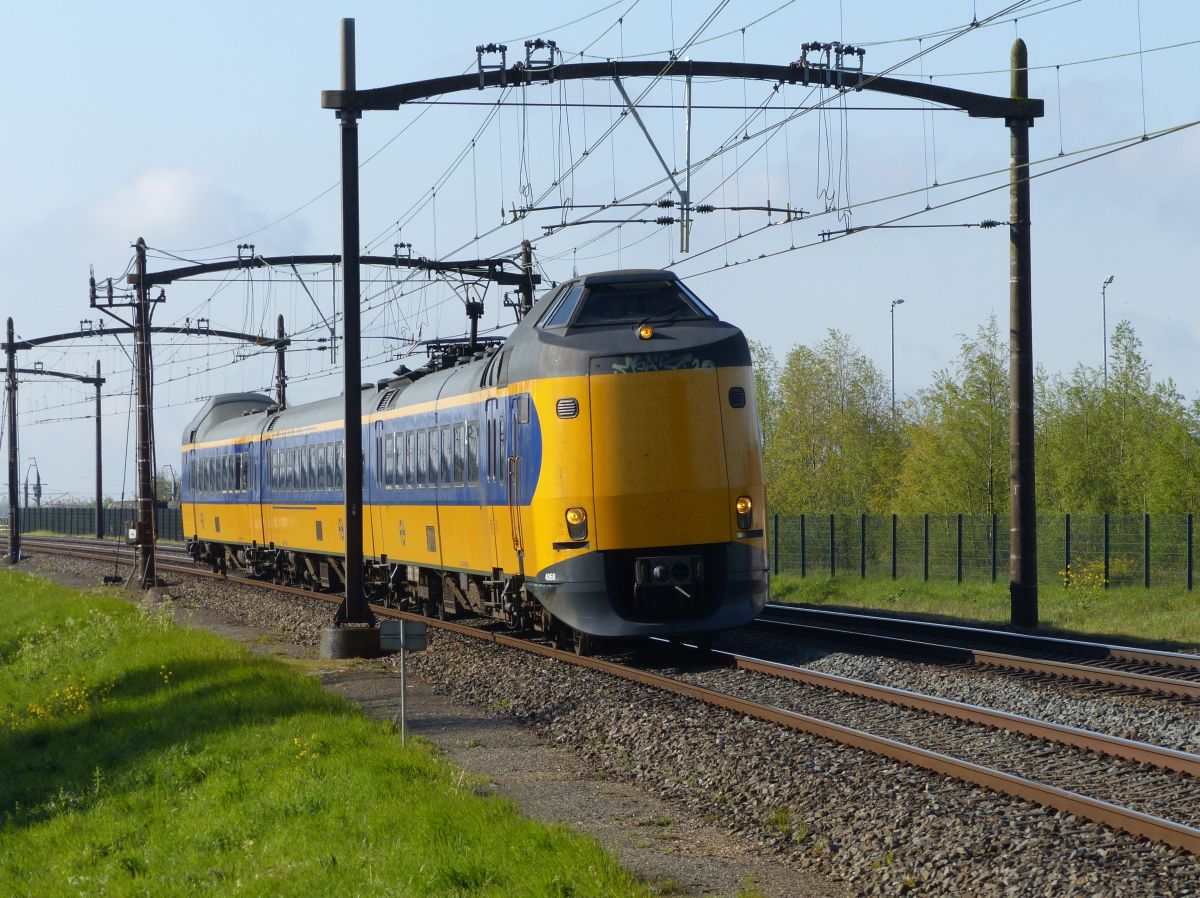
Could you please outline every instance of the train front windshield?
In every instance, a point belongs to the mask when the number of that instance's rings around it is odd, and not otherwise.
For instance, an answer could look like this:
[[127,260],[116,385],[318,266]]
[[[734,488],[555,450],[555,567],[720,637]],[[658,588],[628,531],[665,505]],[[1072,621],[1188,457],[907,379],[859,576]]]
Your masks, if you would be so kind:
[[644,322],[666,321],[677,322],[717,318],[715,314],[679,281],[661,280],[575,286],[549,310],[541,327],[587,327],[636,324]]

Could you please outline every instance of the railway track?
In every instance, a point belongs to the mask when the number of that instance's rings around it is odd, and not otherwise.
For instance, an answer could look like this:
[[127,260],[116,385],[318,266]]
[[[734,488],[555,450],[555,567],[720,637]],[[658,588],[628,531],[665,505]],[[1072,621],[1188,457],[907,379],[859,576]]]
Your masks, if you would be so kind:
[[1138,692],[1200,700],[1200,656],[988,629],[786,605],[770,604],[752,626],[758,630],[826,640],[883,653],[973,665]]
[[[794,700],[786,696],[767,702],[703,685],[696,678],[667,676],[649,669],[599,657],[581,657],[537,642],[490,630],[372,605],[378,616],[426,621],[431,627],[597,670],[606,674],[859,749],[1172,846],[1200,856],[1200,817],[1194,797],[1200,777],[1200,756],[1192,754],[935,697],[739,655],[714,653],[733,668],[804,685],[825,696],[816,714],[785,707]],[[832,719],[846,714],[829,706],[829,695],[932,719],[952,720],[960,724],[1027,737],[1021,762],[994,766],[952,754],[944,744],[933,748],[894,738],[901,727],[892,713],[875,714],[870,729]],[[231,582],[337,604],[339,596],[233,576],[226,577],[160,555],[159,570]],[[25,541],[29,550],[107,562],[112,560],[112,545],[97,546],[95,541],[62,541],[39,538]],[[1152,784],[1145,804],[1170,810],[1171,818],[1091,793],[1122,793],[1115,787],[1120,778],[1146,772]],[[1036,777],[1010,772],[1013,765],[1038,770]],[[1092,763],[1078,763],[1078,756],[1093,759]],[[946,743],[945,735],[928,741]],[[1076,791],[1083,782],[1089,791]]]

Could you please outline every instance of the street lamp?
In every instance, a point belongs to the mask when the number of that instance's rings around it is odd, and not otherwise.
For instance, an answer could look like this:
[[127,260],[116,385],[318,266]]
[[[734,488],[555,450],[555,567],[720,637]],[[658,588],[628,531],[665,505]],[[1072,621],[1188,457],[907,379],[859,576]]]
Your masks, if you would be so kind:
[[890,314],[891,316],[891,400],[893,417],[895,417],[896,408],[895,393],[895,319],[894,315],[896,306],[904,303],[904,299],[896,299],[891,302]]
[[1109,275],[1102,285],[1102,318],[1103,322],[1104,352],[1104,385],[1106,389],[1108,382],[1107,371],[1107,334],[1106,311],[1106,293],[1107,287],[1115,280],[1115,275]]

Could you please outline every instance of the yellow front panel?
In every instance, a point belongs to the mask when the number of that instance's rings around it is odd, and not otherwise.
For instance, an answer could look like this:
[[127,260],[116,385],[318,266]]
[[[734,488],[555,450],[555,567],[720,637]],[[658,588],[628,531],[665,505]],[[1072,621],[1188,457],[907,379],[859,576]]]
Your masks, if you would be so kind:
[[594,537],[596,549],[611,549],[724,542],[731,538],[725,454],[719,399],[718,373],[714,368],[591,376],[590,381],[595,506]]
[[[540,424],[542,445],[541,468],[533,506],[524,510],[527,572],[536,572],[550,565],[589,551],[594,547],[595,510],[592,490],[591,401],[588,378],[580,376],[532,381],[529,386]],[[555,548],[553,544],[570,542],[565,519],[566,509],[579,506],[587,513],[589,546],[577,548]],[[578,401],[579,411],[577,417],[564,419],[557,417],[556,406],[558,399],[573,399]]]
[[[736,529],[736,513],[733,505],[738,496],[749,496],[753,503],[751,530],[764,529],[766,518],[765,493],[761,452],[758,441],[758,420],[755,399],[755,389],[752,368],[719,368],[720,406],[724,426],[726,467],[728,479],[728,512],[732,527]],[[743,408],[733,408],[727,400],[732,387],[740,387],[745,391],[746,401]]]

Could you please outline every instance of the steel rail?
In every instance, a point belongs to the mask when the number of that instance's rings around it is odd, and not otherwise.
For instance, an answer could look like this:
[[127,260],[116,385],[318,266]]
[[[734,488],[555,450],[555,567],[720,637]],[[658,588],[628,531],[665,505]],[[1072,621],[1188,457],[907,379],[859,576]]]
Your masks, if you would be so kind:
[[1117,670],[1092,665],[1047,660],[987,651],[970,647],[918,640],[904,637],[846,629],[830,625],[759,619],[750,624],[754,629],[803,635],[877,648],[888,648],[908,654],[974,664],[1133,690],[1150,694],[1162,694],[1191,699],[1200,699],[1200,682]]
[[715,654],[731,658],[738,668],[796,681],[817,687],[1011,732],[1178,772],[1200,778],[1200,755],[1088,730],[1036,719],[999,710],[888,686],[732,653],[716,652]]
[[[369,606],[376,615],[424,622],[432,627],[587,668],[645,686],[872,753],[897,762],[947,776],[1003,794],[1063,812],[1200,855],[1200,829],[960,759],[836,723],[741,698],[611,662],[575,654],[511,636],[375,605]],[[253,579],[226,576],[176,565],[160,565],[161,569],[314,598],[337,605],[340,597]],[[88,558],[90,553],[73,551],[65,547],[42,547],[42,551]]]
[[1080,657],[1194,669],[1200,672],[1200,655],[1150,649],[1127,645],[1104,643],[1038,634],[1022,633],[992,628],[871,614],[864,612],[841,611],[768,602],[764,613],[846,624],[905,633],[928,633],[988,641],[994,644],[1053,652],[1064,652]]

